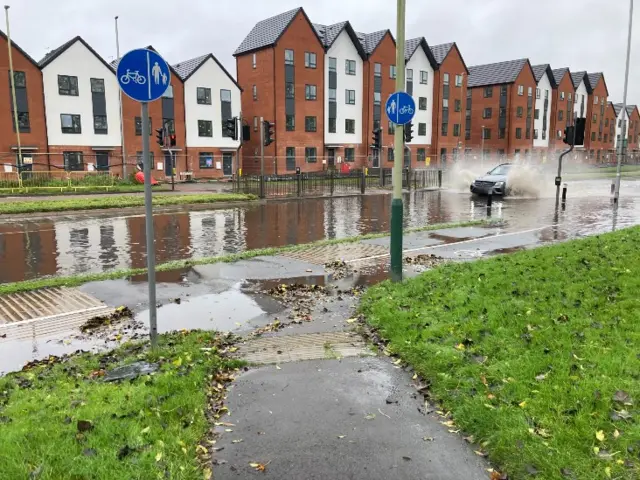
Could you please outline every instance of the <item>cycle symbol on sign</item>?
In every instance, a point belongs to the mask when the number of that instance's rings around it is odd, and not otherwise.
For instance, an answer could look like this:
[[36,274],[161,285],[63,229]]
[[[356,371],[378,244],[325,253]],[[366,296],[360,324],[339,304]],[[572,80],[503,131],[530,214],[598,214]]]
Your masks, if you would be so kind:
[[408,115],[412,115],[414,114],[414,110],[411,106],[407,105],[406,105],[404,106],[403,106],[398,109],[398,113],[399,115],[403,115],[407,114]]
[[146,82],[146,78],[142,75],[140,75],[138,70],[134,71],[127,69],[125,74],[120,77],[121,84],[129,84],[131,80],[132,82],[143,86]]

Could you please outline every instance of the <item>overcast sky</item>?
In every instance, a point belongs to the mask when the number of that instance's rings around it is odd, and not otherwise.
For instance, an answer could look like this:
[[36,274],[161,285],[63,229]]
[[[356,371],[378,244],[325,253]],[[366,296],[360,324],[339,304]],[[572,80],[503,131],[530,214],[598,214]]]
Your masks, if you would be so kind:
[[[154,0],[9,0],[12,38],[37,61],[47,52],[77,35],[81,36],[108,61],[116,57],[114,16],[119,15],[121,52],[151,44],[172,64],[212,51],[235,77],[235,60],[231,55],[257,21],[299,6],[303,7],[312,21],[327,24],[349,20],[357,31],[369,32],[389,28],[395,35],[396,5],[395,0],[259,0]],[[629,0],[456,0],[407,0],[406,38],[424,36],[430,45],[456,41],[468,66],[485,63],[528,57],[533,64],[550,63],[553,68],[568,67],[575,70],[604,71],[611,101],[622,102]],[[632,80],[640,75],[640,24],[637,24],[632,47],[628,103],[640,103],[640,82]]]

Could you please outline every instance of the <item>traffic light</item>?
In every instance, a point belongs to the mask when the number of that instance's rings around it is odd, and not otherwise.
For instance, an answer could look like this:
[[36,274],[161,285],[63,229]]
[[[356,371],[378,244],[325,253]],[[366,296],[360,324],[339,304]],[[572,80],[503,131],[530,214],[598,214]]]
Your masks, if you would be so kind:
[[381,129],[377,128],[373,130],[372,134],[372,138],[373,142],[372,147],[376,149],[381,149],[382,145],[381,136]]
[[223,136],[231,138],[234,140],[238,139],[237,117],[233,117],[224,121],[223,127],[224,131],[223,132]]
[[170,147],[175,147],[176,145],[176,136],[175,134],[171,134],[169,137],[170,139]]
[[574,145],[583,145],[585,138],[586,118],[577,118],[575,126],[575,141]]
[[410,122],[404,125],[404,137],[405,143],[409,143],[412,141],[413,137],[413,127],[412,122]]
[[568,145],[571,145],[573,141],[574,137],[574,133],[575,127],[573,126],[568,126],[565,128],[563,142]]
[[274,127],[275,127],[274,123],[265,120],[263,124],[264,132],[264,146],[269,146],[270,144],[274,142],[274,134],[275,136]]
[[158,128],[160,129],[156,129],[156,137],[158,145],[165,147],[164,146],[164,128]]

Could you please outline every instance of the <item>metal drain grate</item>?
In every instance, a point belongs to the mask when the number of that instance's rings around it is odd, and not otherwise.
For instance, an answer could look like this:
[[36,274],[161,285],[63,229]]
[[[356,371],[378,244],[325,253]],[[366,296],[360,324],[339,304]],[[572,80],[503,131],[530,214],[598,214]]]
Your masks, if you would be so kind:
[[255,364],[265,364],[282,363],[306,360],[326,359],[370,355],[375,355],[367,347],[361,336],[351,332],[331,332],[329,333],[318,333],[268,337],[249,341],[240,347],[237,354],[245,361]]
[[76,289],[62,287],[32,291],[0,296],[0,338],[8,340],[12,340],[52,335],[59,332],[66,332],[81,325],[93,317],[107,315],[113,313],[113,308],[109,307],[99,300]]
[[284,253],[281,255],[314,264],[321,265],[337,260],[341,260],[349,262],[362,259],[365,260],[369,257],[387,254],[389,250],[383,246],[358,243],[348,244],[326,245],[301,250]]

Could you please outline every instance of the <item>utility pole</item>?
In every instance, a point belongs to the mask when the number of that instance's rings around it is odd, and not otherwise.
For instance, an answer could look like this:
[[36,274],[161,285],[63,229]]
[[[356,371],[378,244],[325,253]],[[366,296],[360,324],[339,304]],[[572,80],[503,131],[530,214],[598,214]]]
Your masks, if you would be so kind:
[[6,28],[8,49],[8,54],[11,90],[13,109],[14,125],[16,133],[18,157],[18,173],[20,173],[23,166],[23,161],[21,144],[19,123],[17,105],[15,85],[15,79],[12,58],[12,47],[10,34],[9,17],[9,5],[5,5]]
[[[123,103],[122,90],[119,90],[119,106],[120,122],[121,144],[122,161],[123,175],[123,179],[127,180],[126,179],[127,172],[126,171],[126,157],[125,144],[124,131],[123,108]],[[116,52],[117,62],[121,61],[120,60],[119,35],[118,24],[118,20],[119,16],[115,16],[115,24],[116,46]]]
[[[404,125],[400,124],[395,126],[394,149],[393,182],[393,196],[391,208],[391,237],[390,242],[391,272],[392,280],[396,282],[402,281],[403,204],[402,195],[402,169],[404,154]],[[396,92],[405,91],[405,0],[397,0],[396,79]]]
[[623,113],[620,150],[618,150],[617,161],[617,168],[614,187],[614,204],[617,205],[619,199],[621,179],[621,171],[622,161],[625,154],[626,129],[627,125],[627,101],[628,83],[630,59],[632,33],[633,13],[633,0],[630,0],[628,35],[626,61],[622,109]]

